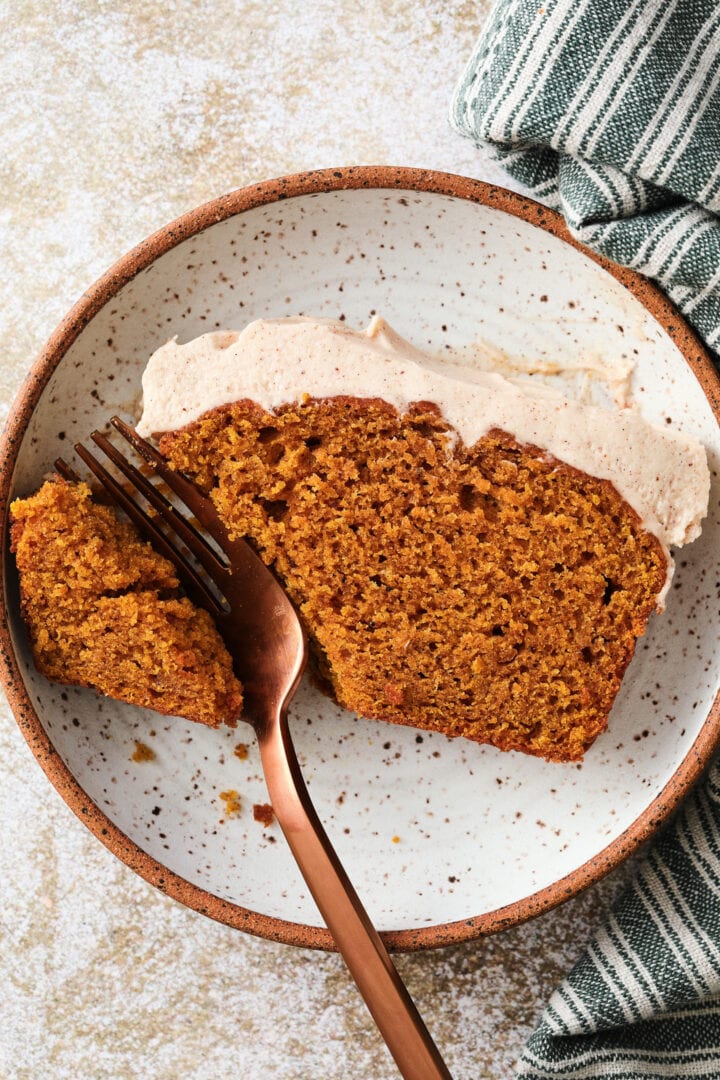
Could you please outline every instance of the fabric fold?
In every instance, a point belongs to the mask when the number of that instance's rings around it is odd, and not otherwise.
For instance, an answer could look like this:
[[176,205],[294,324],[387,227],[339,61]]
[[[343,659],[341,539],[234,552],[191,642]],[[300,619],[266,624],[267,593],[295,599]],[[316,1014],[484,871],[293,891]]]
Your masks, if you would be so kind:
[[492,148],[494,156],[514,179],[529,189],[535,197],[562,212],[574,237],[611,259],[655,279],[714,351],[720,351],[720,18],[720,6],[713,0],[551,0],[502,0],[496,6],[453,96],[450,120],[462,135]]
[[518,1076],[538,1080],[550,1077],[648,1077],[652,1078],[689,1077],[717,1080],[720,1075],[720,767],[716,762],[705,781],[685,803],[639,865],[634,881],[630,884],[563,983],[555,991],[519,1062]]

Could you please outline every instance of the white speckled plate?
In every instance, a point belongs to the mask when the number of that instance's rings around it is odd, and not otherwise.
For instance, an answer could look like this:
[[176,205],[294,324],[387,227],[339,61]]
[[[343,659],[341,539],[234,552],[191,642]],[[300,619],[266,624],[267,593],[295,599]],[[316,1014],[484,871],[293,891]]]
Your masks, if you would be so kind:
[[[699,436],[708,448],[714,481],[710,513],[700,540],[681,552],[666,615],[654,617],[629,670],[608,727],[580,765],[562,766],[457,740],[356,719],[305,684],[292,707],[292,730],[312,797],[372,918],[394,947],[427,947],[510,925],[564,899],[605,872],[647,837],[695,779],[718,738],[714,703],[720,668],[720,509],[716,482],[720,443],[717,382],[702,348],[658,293],[629,272],[614,275],[567,241],[557,217],[518,196],[457,178],[408,170],[366,169],[309,174],[235,193],[170,225],[118,264],[76,307],[48,345],[15,407],[5,445],[4,496],[33,490],[52,463],[115,411],[133,420],[143,367],[150,353],[173,334],[183,341],[213,328],[241,328],[254,317],[301,314],[341,317],[359,328],[377,311],[414,344],[438,350],[478,339],[511,353],[541,357],[629,357],[637,363],[632,392],[648,417]],[[5,679],[19,721],[41,763],[70,804],[114,851],[158,886],[213,917],[282,940],[327,947],[331,944],[277,827],[254,821],[253,806],[267,800],[251,729],[216,732],[45,682],[32,668],[18,613],[12,565],[8,559]],[[239,792],[241,813],[227,816],[219,793]],[[137,740],[153,749],[152,761],[132,760]],[[235,755],[238,742],[247,745],[247,757]]]

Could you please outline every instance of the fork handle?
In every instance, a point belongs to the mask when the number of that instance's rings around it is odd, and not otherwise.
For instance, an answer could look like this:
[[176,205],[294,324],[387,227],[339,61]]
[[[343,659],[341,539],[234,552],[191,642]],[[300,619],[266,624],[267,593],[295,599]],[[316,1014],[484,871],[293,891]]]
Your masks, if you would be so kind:
[[257,725],[262,764],[273,809],[318,908],[403,1077],[407,1080],[453,1080],[394,965],[385,946],[370,920],[325,832],[307,791],[290,735],[285,712],[273,724]]

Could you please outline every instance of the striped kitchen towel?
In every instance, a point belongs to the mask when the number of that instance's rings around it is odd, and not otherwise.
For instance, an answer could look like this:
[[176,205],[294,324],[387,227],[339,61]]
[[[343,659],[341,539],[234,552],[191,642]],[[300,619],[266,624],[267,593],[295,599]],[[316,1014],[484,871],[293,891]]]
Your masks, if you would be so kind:
[[720,767],[716,763],[704,783],[686,803],[640,864],[634,879],[572,971],[551,998],[538,1027],[527,1044],[518,1067],[518,1076],[533,1080],[607,1078],[658,1080],[689,1077],[699,1080],[720,1079]]
[[[720,353],[720,0],[498,0],[454,95],[450,119],[462,134],[489,148],[508,173],[541,200],[561,211],[574,237],[613,260],[654,278],[716,353]],[[517,1075],[534,1080],[603,1078],[720,1080],[720,766],[716,763],[639,865],[634,880],[550,1001],[519,1062]]]
[[492,148],[494,156],[513,177],[530,189],[536,198],[561,210],[574,237],[613,260],[655,279],[717,354],[720,348],[720,0],[498,0],[455,93],[450,120],[463,135]]

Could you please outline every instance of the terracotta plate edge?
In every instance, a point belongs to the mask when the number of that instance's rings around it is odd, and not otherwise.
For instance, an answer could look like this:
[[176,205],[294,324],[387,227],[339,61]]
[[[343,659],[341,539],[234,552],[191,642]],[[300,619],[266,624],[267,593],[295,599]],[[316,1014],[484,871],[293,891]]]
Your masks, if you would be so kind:
[[[267,916],[222,899],[180,877],[149,856],[112,823],[86,795],[52,745],[34,709],[17,664],[10,635],[5,598],[9,496],[16,460],[28,421],[50,377],[70,346],[106,302],[159,256],[212,225],[259,206],[299,196],[365,188],[442,194],[486,205],[522,219],[558,237],[593,260],[633,293],[675,343],[701,385],[716,419],[720,424],[720,380],[707,350],[667,298],[648,279],[612,263],[572,239],[560,215],[525,196],[463,176],[430,170],[389,166],[358,166],[294,174],[241,188],[191,210],[148,237],[118,261],[86,291],[55,330],[37,358],[16,397],[0,442],[0,525],[4,539],[0,560],[0,678],[20,729],[43,770],[69,807],[118,858],[151,884],[183,904],[222,923],[260,937],[297,946],[333,950],[335,945],[326,929]],[[699,779],[720,739],[720,698],[718,694],[692,747],[662,791],[630,827],[594,857],[562,879],[500,909],[453,922],[382,933],[385,942],[393,951],[413,951],[455,944],[513,927],[566,901],[603,877],[653,835]]]

